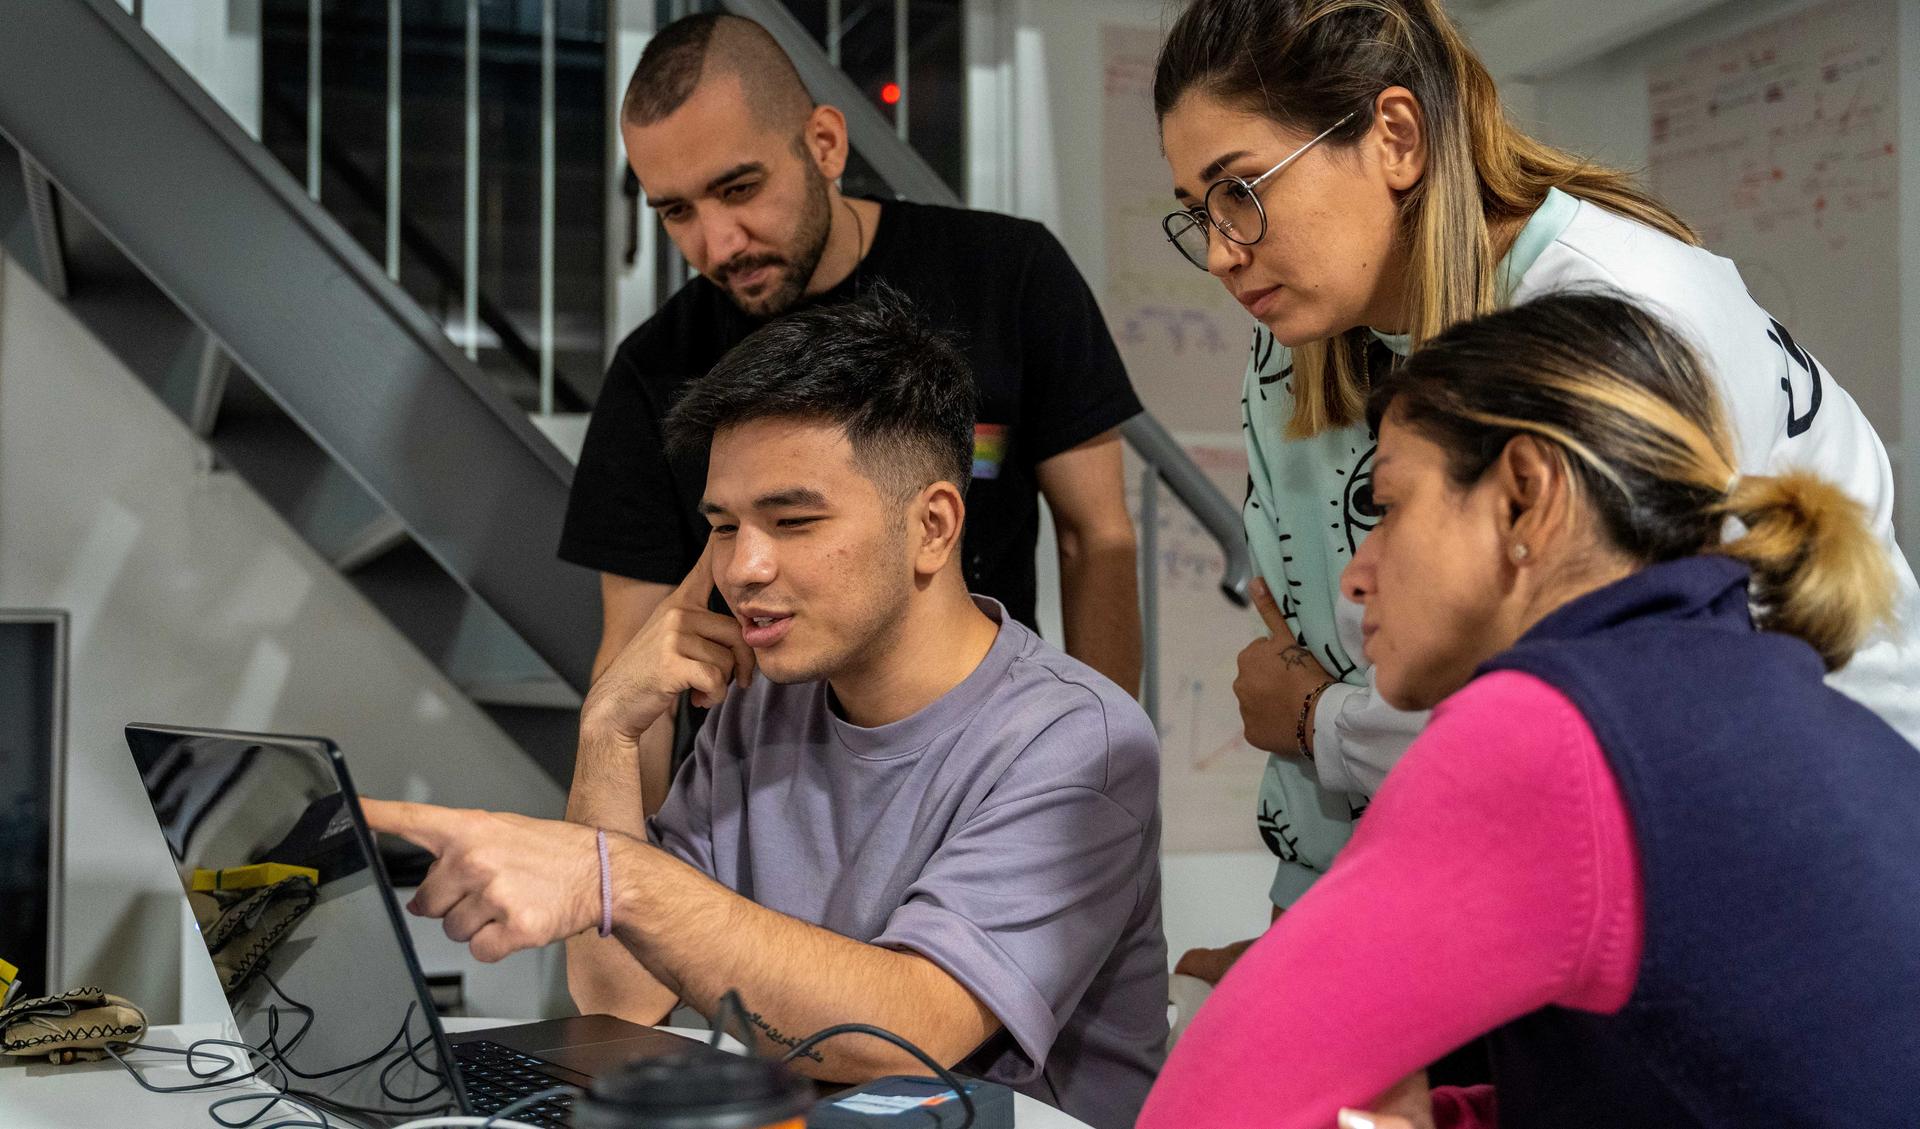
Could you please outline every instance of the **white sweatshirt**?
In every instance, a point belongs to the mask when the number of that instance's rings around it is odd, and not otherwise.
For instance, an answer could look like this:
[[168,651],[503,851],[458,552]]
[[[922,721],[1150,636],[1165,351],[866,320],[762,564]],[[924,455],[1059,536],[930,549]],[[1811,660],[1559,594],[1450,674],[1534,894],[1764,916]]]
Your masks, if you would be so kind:
[[[1555,189],[1527,224],[1504,263],[1502,293],[1508,305],[1567,288],[1609,291],[1645,305],[1691,341],[1715,379],[1735,436],[1737,465],[1742,474],[1771,474],[1790,468],[1806,468],[1839,485],[1864,506],[1893,563],[1898,583],[1897,625],[1878,632],[1830,682],[1920,746],[1920,587],[1892,535],[1893,481],[1885,448],[1850,396],[1752,299],[1732,262]],[[1316,712],[1312,766],[1273,758],[1261,790],[1261,827],[1284,861],[1273,890],[1277,904],[1291,903],[1325,867],[1351,830],[1351,820],[1424,724],[1426,714],[1395,710],[1378,697],[1373,670],[1361,655],[1361,608],[1339,594],[1339,569],[1370,525],[1351,516],[1354,483],[1370,463],[1373,439],[1362,424],[1303,441],[1281,438],[1292,409],[1288,351],[1260,332],[1247,376],[1247,435],[1253,479],[1245,520],[1256,566],[1276,593],[1286,593],[1295,633],[1331,619],[1331,637],[1309,640],[1343,681],[1324,692]],[[1405,353],[1406,340],[1379,335],[1395,351]],[[1349,515],[1329,524],[1328,513]]]

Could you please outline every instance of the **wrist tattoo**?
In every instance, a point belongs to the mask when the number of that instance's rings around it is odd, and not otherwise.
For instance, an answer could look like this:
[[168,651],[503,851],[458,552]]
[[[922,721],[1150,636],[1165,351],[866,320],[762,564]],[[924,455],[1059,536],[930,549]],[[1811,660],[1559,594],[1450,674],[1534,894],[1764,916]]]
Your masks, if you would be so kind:
[[[791,1050],[801,1044],[803,1039],[786,1035],[771,1025],[758,1012],[748,1012],[747,1017],[748,1021],[761,1032],[764,1037],[773,1043]],[[808,1059],[818,1064],[824,1064],[824,1056],[816,1049],[811,1048],[801,1053],[801,1057]]]
[[1318,665],[1317,661],[1309,650],[1303,646],[1296,644],[1284,649],[1281,653],[1281,660],[1291,669],[1304,669]]

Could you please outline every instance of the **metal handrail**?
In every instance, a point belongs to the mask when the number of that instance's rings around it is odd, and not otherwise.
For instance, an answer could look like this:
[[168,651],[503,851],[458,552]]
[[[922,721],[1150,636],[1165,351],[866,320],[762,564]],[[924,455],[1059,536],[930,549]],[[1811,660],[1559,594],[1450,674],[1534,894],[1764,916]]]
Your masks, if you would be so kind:
[[1144,411],[1121,424],[1121,431],[1138,456],[1222,548],[1226,561],[1220,585],[1223,595],[1238,607],[1249,607],[1248,587],[1252,572],[1241,515],[1157,419]]
[[[390,227],[389,240],[397,240],[402,250],[439,283],[443,293],[464,289],[463,269],[457,266],[405,209],[398,212],[398,227]],[[471,297],[476,325],[484,325],[495,334],[501,352],[531,379],[538,380],[541,369],[540,353],[491,297],[476,287]],[[370,208],[381,205],[383,190],[344,147],[330,137],[323,137],[316,147],[323,172],[332,184],[344,186],[361,204]],[[307,110],[292,104],[268,86],[263,89],[261,109],[293,124],[303,120]],[[554,389],[560,411],[581,412],[590,410],[591,403],[566,379],[558,379]],[[478,334],[470,326],[468,341]]]
[[[455,347],[444,332],[175,59],[112,0],[73,0],[9,8],[9,35],[0,36],[0,136],[31,157],[149,279],[205,331],[379,505],[396,516],[420,548],[473,597],[493,610],[561,677],[584,692],[599,624],[597,591],[590,575],[553,557],[573,468],[562,453]],[[316,326],[349,327],[316,346]],[[273,264],[274,286],[259,286],[261,263]]]

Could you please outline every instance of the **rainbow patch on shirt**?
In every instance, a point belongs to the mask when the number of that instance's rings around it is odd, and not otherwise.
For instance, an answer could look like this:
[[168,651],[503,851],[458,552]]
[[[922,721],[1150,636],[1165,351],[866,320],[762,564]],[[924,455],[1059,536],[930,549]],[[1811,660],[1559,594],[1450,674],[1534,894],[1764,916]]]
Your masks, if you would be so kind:
[[1006,425],[988,424],[977,424],[975,428],[972,477],[976,479],[997,479],[1005,460],[1008,444],[1008,429]]

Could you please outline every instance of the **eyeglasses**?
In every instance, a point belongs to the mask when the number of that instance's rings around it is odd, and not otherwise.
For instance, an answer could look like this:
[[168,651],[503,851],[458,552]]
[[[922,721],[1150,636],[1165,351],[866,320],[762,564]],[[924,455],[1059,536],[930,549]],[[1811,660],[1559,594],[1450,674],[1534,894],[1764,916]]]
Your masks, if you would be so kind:
[[1201,207],[1169,213],[1163,220],[1163,229],[1169,242],[1191,263],[1206,271],[1210,244],[1210,229],[1217,230],[1230,241],[1245,246],[1257,244],[1267,233],[1267,218],[1257,192],[1260,186],[1355,117],[1356,111],[1345,116],[1283,159],[1264,173],[1250,181],[1237,176],[1226,176],[1212,183],[1207,190]]

